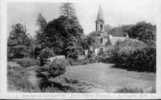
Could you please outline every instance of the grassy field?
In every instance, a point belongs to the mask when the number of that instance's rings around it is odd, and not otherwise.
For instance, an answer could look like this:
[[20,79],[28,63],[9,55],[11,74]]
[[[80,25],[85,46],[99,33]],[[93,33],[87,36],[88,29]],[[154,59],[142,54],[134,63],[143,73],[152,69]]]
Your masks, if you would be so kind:
[[[63,75],[60,76],[56,78],[51,78],[50,80],[54,83],[54,87],[49,87],[44,91],[49,92],[84,92],[82,93],[91,92],[117,92],[121,93],[132,92],[138,93],[139,92],[155,92],[155,74],[153,73],[126,71],[127,70],[111,67],[114,65],[110,64],[99,63],[95,63],[93,64],[70,66],[67,67],[67,72]],[[36,71],[35,73],[36,66],[25,68],[22,67],[13,62],[9,62],[8,64],[14,66],[12,67],[10,66],[8,70],[8,83],[9,89],[10,91],[23,92],[41,92],[38,87],[38,83],[40,79],[40,78],[36,76]],[[18,67],[13,67],[16,66]]]
[[[109,92],[124,92],[128,91],[135,92],[135,91],[142,92],[155,92],[155,74],[153,73],[139,72],[129,71],[122,69],[114,68],[113,69],[112,64],[96,63],[94,64],[92,64],[69,67],[67,70],[67,73],[64,75],[71,78],[72,79],[76,79],[81,81],[85,81],[91,83],[96,84],[101,87],[100,88],[104,89],[104,91]],[[94,90],[90,92],[95,92],[95,90]]]

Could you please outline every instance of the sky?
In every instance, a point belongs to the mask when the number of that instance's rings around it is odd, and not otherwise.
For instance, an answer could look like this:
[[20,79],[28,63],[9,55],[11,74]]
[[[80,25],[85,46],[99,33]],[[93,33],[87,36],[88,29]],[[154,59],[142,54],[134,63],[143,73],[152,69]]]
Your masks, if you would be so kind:
[[[114,26],[118,26],[128,24],[134,24],[140,21],[145,21],[149,22],[153,24],[156,24],[156,16],[158,15],[158,11],[160,10],[159,4],[161,4],[160,0],[85,0],[79,0],[79,2],[74,2],[73,4],[76,10],[76,13],[80,23],[84,29],[84,33],[87,34],[95,30],[95,21],[96,19],[99,6],[101,6],[102,7],[105,23],[110,25],[114,27]],[[58,2],[54,3],[48,2],[44,3],[38,2],[10,2],[7,6],[7,11],[8,21],[8,27],[10,31],[11,29],[11,25],[15,24],[19,22],[25,25],[27,29],[27,32],[34,36],[38,27],[36,23],[37,17],[40,12],[45,18],[48,22],[59,17],[60,13],[60,6],[63,4]]]

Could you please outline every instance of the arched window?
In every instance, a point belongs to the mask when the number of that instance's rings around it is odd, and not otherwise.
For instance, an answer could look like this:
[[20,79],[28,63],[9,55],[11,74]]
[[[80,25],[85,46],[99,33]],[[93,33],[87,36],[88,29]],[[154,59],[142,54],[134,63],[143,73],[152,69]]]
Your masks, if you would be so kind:
[[103,26],[104,25],[100,24],[100,31],[103,31]]

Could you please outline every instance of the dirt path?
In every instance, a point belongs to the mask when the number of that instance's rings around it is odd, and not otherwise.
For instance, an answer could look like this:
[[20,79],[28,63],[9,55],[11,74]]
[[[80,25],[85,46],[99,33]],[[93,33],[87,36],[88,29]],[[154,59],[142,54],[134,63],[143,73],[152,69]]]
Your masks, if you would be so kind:
[[101,86],[103,89],[100,88],[99,90],[98,88],[95,90],[91,90],[89,91],[94,91],[103,92],[104,90],[108,92],[112,92],[115,91],[120,88],[126,88],[130,87],[135,88],[140,88],[144,90],[148,89],[152,87],[155,88],[155,74],[153,73],[137,72],[131,71],[127,71],[122,69],[112,68],[112,64],[96,63],[95,64],[91,64],[78,66],[70,67],[67,69],[67,73],[64,75],[70,78],[82,81],[84,81],[96,84]]

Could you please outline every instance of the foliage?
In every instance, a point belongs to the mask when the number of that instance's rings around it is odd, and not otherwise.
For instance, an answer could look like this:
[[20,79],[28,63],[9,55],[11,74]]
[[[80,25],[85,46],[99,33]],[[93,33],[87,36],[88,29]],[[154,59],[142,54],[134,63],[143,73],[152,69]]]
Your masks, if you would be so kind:
[[44,40],[45,36],[45,35],[44,31],[47,25],[47,21],[45,19],[42,15],[41,13],[38,15],[37,24],[39,26],[39,30],[37,30],[36,34],[37,32],[36,37],[36,42],[42,46],[43,48],[44,46],[45,42],[44,44],[45,40],[44,42],[45,38]]
[[148,44],[153,45],[155,46],[156,36],[156,26],[151,24],[152,23],[141,22],[137,23],[137,24],[133,26],[128,30],[127,31],[129,35],[129,37],[137,39],[142,41]]
[[131,38],[140,40],[146,43],[150,46],[151,46],[155,47],[156,35],[156,25],[151,25],[153,24],[149,23],[142,21],[144,22],[139,22],[135,24],[129,25],[124,25],[112,28],[109,32],[109,34],[113,35],[114,36],[127,36],[127,35]]
[[[77,58],[78,54],[80,54],[83,52],[81,40],[82,40],[81,38],[83,34],[83,30],[76,16],[74,7],[73,6],[71,3],[64,3],[60,8],[61,12],[61,16],[56,19],[53,20],[48,23],[46,21],[44,17],[40,14],[39,13],[38,22],[37,20],[39,27],[40,25],[40,29],[37,33],[37,40],[39,45],[40,43],[42,49],[47,47],[53,50],[56,55],[64,55],[67,57],[73,57],[74,59]],[[38,53],[37,50],[36,52]]]
[[[45,75],[49,75],[47,76],[43,76],[45,77],[49,77],[47,78],[51,77],[55,77],[54,78],[65,73],[66,71],[66,60],[60,59],[56,59],[51,63],[47,63],[49,64],[44,65],[44,67],[42,67],[38,70],[39,74],[42,74],[39,76],[43,75],[41,76]],[[47,74],[44,74],[45,71]]]
[[66,65],[65,60],[60,59],[56,59],[51,63],[49,63],[45,65],[44,66],[39,68],[37,71],[38,78],[39,76],[41,79],[41,83],[40,88],[43,92],[49,85],[51,88],[52,81],[51,83],[50,78],[54,78],[59,76],[65,73],[66,71]]
[[22,58],[18,59],[14,59],[12,60],[16,62],[23,67],[26,67],[24,68],[36,65],[39,65],[39,61],[35,59],[29,58]]
[[[56,54],[59,55],[65,55],[67,56],[67,54],[68,51],[65,51],[70,49],[66,49],[72,44],[72,46],[80,46],[81,48],[80,44],[80,40],[82,39],[80,39],[83,32],[83,31],[76,18],[75,17],[71,18],[65,17],[66,16],[62,16],[50,22],[49,23],[47,26],[45,30],[47,41],[46,39],[47,43],[46,41],[46,46],[50,47],[54,47],[53,49]],[[76,43],[71,43],[71,42],[75,42]],[[78,47],[74,47],[72,48],[76,48]],[[70,44],[69,42],[70,40]],[[78,41],[75,41],[76,40]]]
[[67,57],[75,59],[77,59],[80,54],[81,56],[82,47],[81,49],[80,45],[77,44],[78,42],[74,36],[73,38],[68,40],[67,45],[65,51],[66,49],[66,53]]
[[63,16],[72,17],[76,15],[75,12],[75,10],[72,4],[73,3],[64,3],[61,7],[61,13]]
[[47,47],[43,49],[40,51],[39,59],[40,61],[40,65],[44,65],[45,64],[47,59],[50,57],[56,56],[55,55],[52,49],[51,49]]
[[99,46],[100,44],[98,38],[98,37],[100,34],[96,32],[92,32],[87,36],[86,40],[87,38],[87,43],[90,49],[91,46],[94,47],[94,48]]
[[113,51],[112,52],[112,56],[109,58],[117,65],[114,67],[119,67],[131,70],[143,71],[147,71],[154,72],[156,71],[156,49],[151,47],[149,47],[145,45],[144,46],[142,42],[139,43],[137,40],[137,42],[131,41],[131,43],[129,43],[134,45],[127,45],[129,44],[128,40],[124,41],[119,43],[115,46]]
[[30,54],[30,50],[31,50],[30,46],[31,42],[30,44],[30,39],[26,33],[26,28],[21,24],[19,23],[12,26],[12,31],[10,33],[8,40],[8,56],[9,60],[11,58],[21,58],[27,56],[31,55]]
[[123,25],[121,26],[115,27],[110,29],[109,31],[109,35],[110,34],[113,36],[127,36],[128,32],[127,31],[134,25]]
[[14,45],[16,46],[12,46],[10,47],[9,45],[8,50],[8,58],[10,59],[15,58],[19,58],[28,57],[30,54],[30,52],[27,46],[21,45]]
[[56,77],[65,73],[66,71],[66,61],[64,60],[59,60],[61,59],[57,60],[54,60],[49,66],[49,70],[50,70],[49,74],[50,73],[52,77]]

